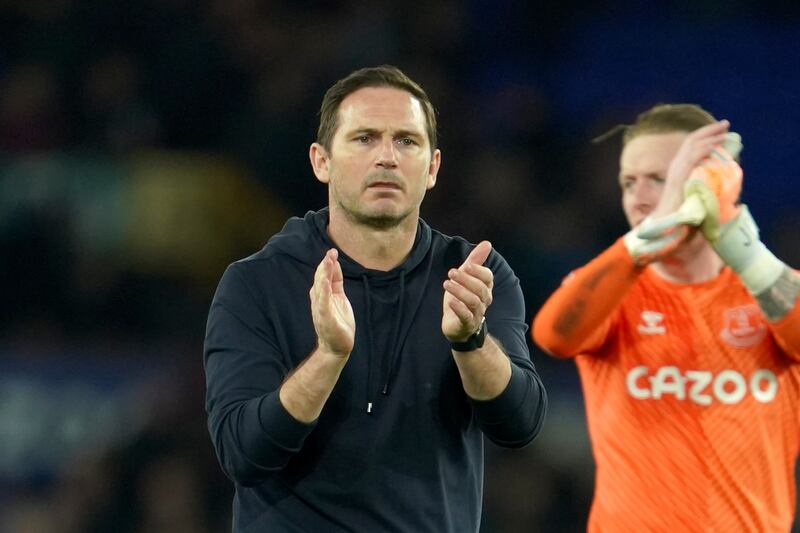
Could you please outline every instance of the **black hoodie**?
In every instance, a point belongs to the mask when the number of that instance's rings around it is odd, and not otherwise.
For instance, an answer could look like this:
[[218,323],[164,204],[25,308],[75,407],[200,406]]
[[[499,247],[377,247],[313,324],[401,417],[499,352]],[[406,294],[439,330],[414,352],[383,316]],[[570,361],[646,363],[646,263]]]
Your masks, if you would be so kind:
[[449,269],[461,265],[473,246],[461,238],[444,236],[420,220],[412,252],[402,264],[388,272],[366,269],[339,251],[346,294],[354,310],[356,325],[355,347],[317,421],[307,425],[292,418],[279,402],[277,390],[288,374],[317,347],[308,298],[315,270],[332,243],[327,234],[328,213],[327,209],[290,219],[259,253],[230,265],[222,277],[210,309],[205,344],[208,426],[222,468],[235,483],[234,532],[475,532],[479,530],[483,479],[483,434],[503,447],[523,447],[537,435],[544,419],[547,397],[527,350],[523,297],[516,277],[503,258],[494,250],[485,263],[494,273],[493,301],[486,314],[489,334],[499,341],[512,361],[512,379],[504,392],[490,402],[473,401],[465,393],[448,342],[441,332],[443,287]]

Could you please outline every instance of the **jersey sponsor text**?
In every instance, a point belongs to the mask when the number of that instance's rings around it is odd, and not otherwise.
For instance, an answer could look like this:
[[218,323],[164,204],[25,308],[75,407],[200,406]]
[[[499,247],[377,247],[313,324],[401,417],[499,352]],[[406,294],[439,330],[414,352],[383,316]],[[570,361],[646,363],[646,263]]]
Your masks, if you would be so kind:
[[676,366],[661,366],[651,373],[647,366],[639,365],[631,369],[626,376],[626,385],[630,396],[638,400],[657,400],[670,395],[679,400],[688,400],[703,406],[709,406],[715,401],[730,405],[739,403],[749,394],[760,403],[772,402],[777,394],[778,382],[776,375],[769,369],[758,369],[747,378],[736,370],[726,369],[716,374],[705,370],[687,370],[683,372]]

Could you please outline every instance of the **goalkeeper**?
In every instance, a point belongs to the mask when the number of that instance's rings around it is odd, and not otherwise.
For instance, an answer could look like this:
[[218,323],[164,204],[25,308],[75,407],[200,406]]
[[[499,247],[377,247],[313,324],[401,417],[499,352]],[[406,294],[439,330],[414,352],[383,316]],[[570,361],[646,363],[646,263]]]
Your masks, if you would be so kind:
[[535,342],[555,357],[574,357],[581,378],[596,469],[595,492],[587,530],[607,532],[790,531],[795,509],[795,465],[800,444],[800,341],[800,274],[776,258],[759,239],[757,227],[745,205],[737,205],[743,174],[735,158],[741,145],[726,121],[718,121],[695,104],[657,105],[639,115],[634,123],[624,127],[619,179],[623,209],[632,230],[593,260],[568,276],[535,317],[531,331]]

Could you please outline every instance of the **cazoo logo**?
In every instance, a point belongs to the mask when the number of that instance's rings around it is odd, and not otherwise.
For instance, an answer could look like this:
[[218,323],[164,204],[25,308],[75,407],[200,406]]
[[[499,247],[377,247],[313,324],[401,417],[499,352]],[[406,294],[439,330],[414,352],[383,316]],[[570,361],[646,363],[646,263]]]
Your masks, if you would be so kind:
[[626,376],[627,390],[632,397],[639,400],[658,399],[671,395],[679,400],[688,400],[703,406],[711,405],[715,400],[725,404],[736,404],[742,401],[748,393],[758,402],[765,403],[772,401],[777,394],[778,382],[776,375],[769,369],[758,369],[747,378],[737,371],[728,369],[714,375],[711,371],[687,370],[683,372],[675,366],[663,366],[651,374],[647,366],[641,365],[631,369]]

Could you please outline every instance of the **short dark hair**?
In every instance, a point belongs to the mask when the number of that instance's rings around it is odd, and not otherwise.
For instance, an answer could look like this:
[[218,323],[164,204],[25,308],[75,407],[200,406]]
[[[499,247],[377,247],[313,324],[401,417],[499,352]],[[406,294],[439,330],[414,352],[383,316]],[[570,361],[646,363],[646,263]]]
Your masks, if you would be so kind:
[[625,128],[623,136],[623,145],[627,144],[632,139],[643,134],[652,134],[676,132],[690,132],[717,121],[711,114],[696,104],[658,104],[653,107],[639,114],[634,123]]
[[317,136],[317,142],[329,151],[335,132],[338,127],[338,113],[341,102],[350,94],[362,88],[369,87],[392,87],[408,92],[421,103],[426,121],[426,128],[432,152],[437,146],[437,126],[435,110],[430,100],[424,90],[397,67],[390,65],[380,65],[382,66],[364,68],[354,71],[346,77],[339,80],[327,90],[323,98],[319,113],[320,121]]

